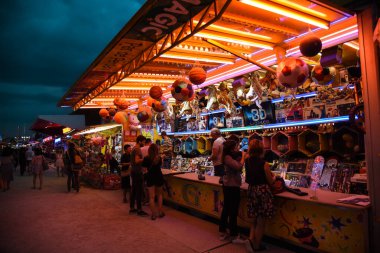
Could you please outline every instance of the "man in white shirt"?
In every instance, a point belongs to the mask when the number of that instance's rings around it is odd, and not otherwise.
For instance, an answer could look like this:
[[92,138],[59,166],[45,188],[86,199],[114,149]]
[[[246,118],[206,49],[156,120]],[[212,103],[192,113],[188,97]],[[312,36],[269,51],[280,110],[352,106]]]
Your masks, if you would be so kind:
[[223,148],[223,144],[226,140],[221,136],[221,132],[218,128],[214,128],[212,129],[211,130],[211,136],[214,140],[212,148],[212,153],[210,157],[208,158],[213,162],[214,170],[214,176],[218,176],[222,177],[224,174],[224,167],[222,159]]

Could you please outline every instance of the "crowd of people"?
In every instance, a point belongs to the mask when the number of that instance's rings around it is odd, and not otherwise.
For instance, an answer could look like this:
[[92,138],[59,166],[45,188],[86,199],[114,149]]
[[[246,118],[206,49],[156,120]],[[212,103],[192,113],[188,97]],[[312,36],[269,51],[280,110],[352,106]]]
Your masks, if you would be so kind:
[[[270,187],[274,181],[274,177],[270,170],[269,164],[263,158],[264,149],[261,141],[255,139],[250,140],[248,150],[239,150],[239,138],[233,134],[226,138],[222,137],[220,130],[215,128],[210,131],[213,140],[212,151],[210,158],[214,166],[214,175],[220,178],[219,183],[222,185],[224,200],[219,226],[220,240],[230,240],[235,243],[246,242],[248,252],[260,251],[265,249],[262,243],[266,220],[274,216],[273,196]],[[121,175],[122,201],[130,205],[129,213],[141,216],[150,216],[142,207],[144,201],[149,204],[151,220],[166,216],[162,208],[164,179],[161,168],[170,169],[173,152],[173,146],[172,141],[165,132],[161,132],[162,141],[155,143],[141,135],[136,138],[136,142],[133,147],[128,144],[124,145],[120,163],[115,159],[111,152],[107,163],[111,171],[116,171]],[[1,184],[3,191],[9,191],[16,165],[20,167],[20,175],[33,175],[32,189],[42,189],[45,158],[40,147],[33,149],[29,146],[21,148],[16,154],[11,148],[6,147],[2,150],[0,162]],[[69,192],[73,189],[79,192],[80,186],[79,175],[83,165],[88,158],[82,154],[73,142],[69,142],[67,151],[57,150],[54,159],[57,176],[67,175],[67,191]],[[240,189],[242,182],[242,173],[245,167],[245,180],[248,185],[247,216],[253,219],[249,236],[246,241],[240,236],[237,221],[240,203]]]

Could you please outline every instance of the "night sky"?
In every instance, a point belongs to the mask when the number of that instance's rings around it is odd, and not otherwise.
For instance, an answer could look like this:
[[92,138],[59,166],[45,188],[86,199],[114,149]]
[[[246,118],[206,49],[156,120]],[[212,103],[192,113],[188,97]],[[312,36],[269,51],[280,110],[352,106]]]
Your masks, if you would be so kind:
[[32,133],[27,131],[39,115],[66,114],[72,112],[72,108],[57,108],[57,103],[67,90],[72,86],[106,46],[145,2],[145,0],[43,0],[1,0],[0,5],[0,101],[1,112],[0,134],[3,138],[12,136],[23,135],[25,129],[27,135]]

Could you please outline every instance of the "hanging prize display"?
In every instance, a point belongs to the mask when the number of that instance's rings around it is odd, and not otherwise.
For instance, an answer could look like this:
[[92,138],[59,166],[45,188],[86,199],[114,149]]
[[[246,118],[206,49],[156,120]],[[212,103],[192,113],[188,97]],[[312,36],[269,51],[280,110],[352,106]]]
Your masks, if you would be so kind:
[[314,66],[311,72],[311,76],[313,81],[318,84],[321,85],[328,85],[334,82],[336,74],[336,69],[333,67],[322,67],[321,65],[318,65]]
[[190,82],[196,85],[200,85],[200,84],[204,83],[207,77],[206,71],[201,67],[193,67],[190,71],[188,77],[189,75],[189,78]]
[[289,57],[280,62],[280,63],[277,68],[277,77],[279,81],[284,87],[289,88],[295,88],[303,84],[307,79],[309,75],[309,70],[308,65],[302,60],[297,58],[291,57]]
[[173,83],[171,93],[174,98],[178,101],[181,102],[190,100],[193,95],[194,91],[192,87],[192,84],[187,81],[186,79],[182,78],[180,79],[178,79]]

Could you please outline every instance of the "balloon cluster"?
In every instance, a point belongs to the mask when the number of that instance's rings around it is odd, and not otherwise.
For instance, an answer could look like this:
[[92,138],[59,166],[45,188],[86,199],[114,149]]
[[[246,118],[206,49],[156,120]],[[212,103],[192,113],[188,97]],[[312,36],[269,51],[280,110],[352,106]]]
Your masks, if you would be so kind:
[[163,94],[162,88],[158,86],[154,86],[150,88],[149,94],[150,96],[147,101],[147,105],[151,107],[152,107],[153,110],[157,112],[161,112],[165,111],[168,105],[168,103],[166,99],[162,96]]

